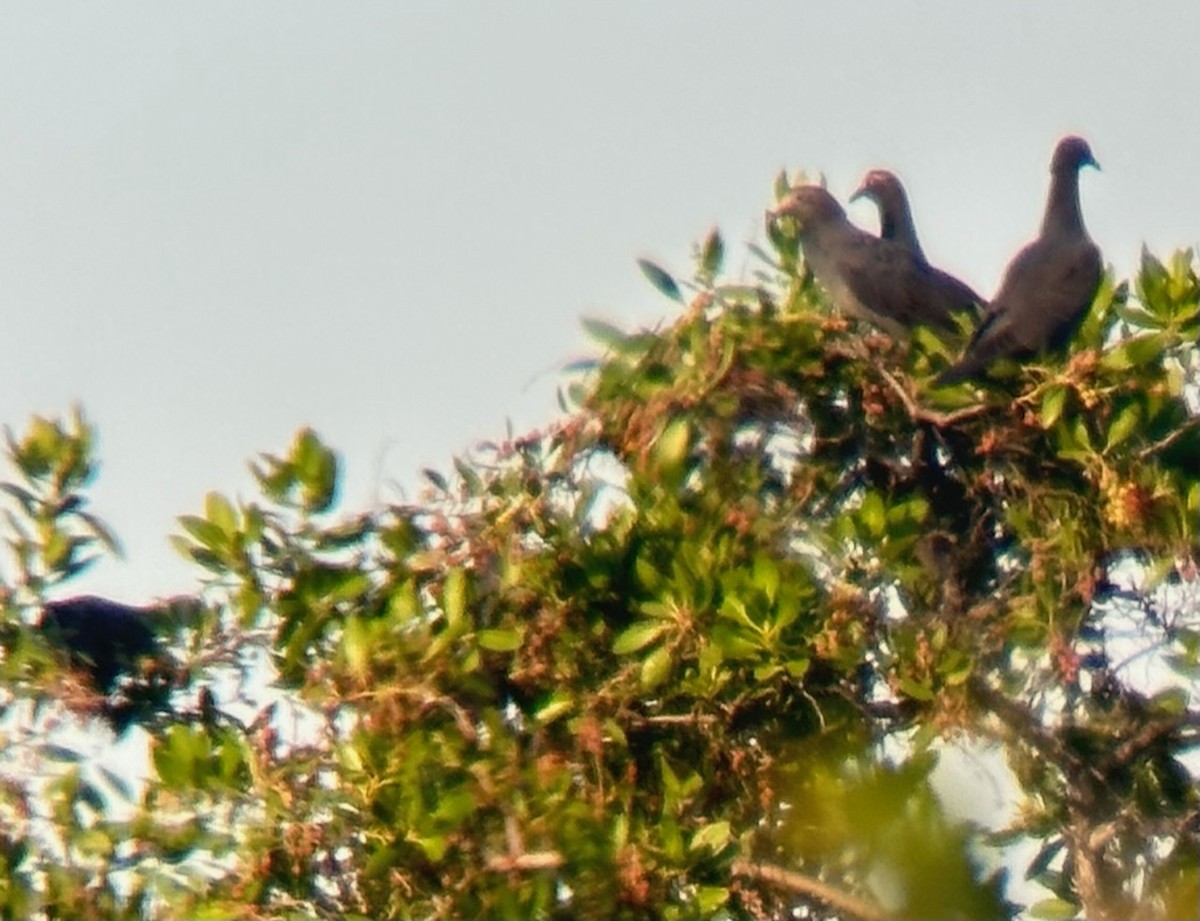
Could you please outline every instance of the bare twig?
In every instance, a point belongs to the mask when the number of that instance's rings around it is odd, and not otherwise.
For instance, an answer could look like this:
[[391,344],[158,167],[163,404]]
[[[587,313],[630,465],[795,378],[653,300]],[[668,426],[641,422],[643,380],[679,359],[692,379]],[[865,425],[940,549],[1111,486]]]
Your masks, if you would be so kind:
[[1120,744],[1113,753],[1113,761],[1119,765],[1128,765],[1138,758],[1149,748],[1165,737],[1170,736],[1178,731],[1182,723],[1179,719],[1168,719],[1162,721],[1152,722],[1142,727],[1137,733]]
[[768,886],[815,899],[835,910],[838,914],[865,921],[886,921],[891,916],[879,906],[869,901],[842,891],[811,877],[774,865],[738,860],[731,867],[733,874]]
[[898,380],[887,369],[877,368],[878,372],[883,379],[896,393],[905,407],[911,419],[916,422],[927,422],[939,427],[945,427],[970,418],[985,414],[990,407],[986,404],[980,404],[945,413],[932,411],[919,406]]
[[1137,453],[1138,460],[1143,460],[1169,446],[1198,424],[1200,424],[1200,417],[1193,416],[1167,436],[1149,445]]
[[676,726],[680,725],[695,726],[707,726],[716,723],[719,718],[714,714],[665,714],[645,716],[630,713],[629,719],[630,723],[637,726]]
[[495,856],[488,859],[486,866],[489,871],[506,873],[517,872],[531,872],[557,869],[564,864],[564,857],[555,851],[540,851],[521,854],[513,856],[507,855]]
[[1080,770],[1083,766],[1079,758],[1066,747],[1058,736],[1047,730],[1034,713],[1018,702],[1008,698],[978,677],[972,677],[967,681],[970,691],[983,707],[994,715],[1020,739],[1024,741],[1053,763],[1065,770]]

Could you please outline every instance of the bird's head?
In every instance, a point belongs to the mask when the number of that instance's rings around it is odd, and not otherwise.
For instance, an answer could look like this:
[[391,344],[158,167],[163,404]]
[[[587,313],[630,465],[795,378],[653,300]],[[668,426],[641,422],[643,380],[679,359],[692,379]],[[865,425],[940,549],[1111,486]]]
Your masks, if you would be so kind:
[[879,203],[902,196],[902,188],[899,180],[893,172],[881,169],[876,169],[868,172],[851,196],[849,200],[853,202],[863,197]]
[[1051,163],[1051,172],[1055,174],[1071,172],[1076,172],[1084,166],[1091,166],[1099,170],[1099,164],[1095,159],[1088,144],[1083,138],[1074,135],[1062,138],[1056,146]]
[[802,233],[811,228],[832,221],[844,218],[845,213],[842,207],[826,189],[815,185],[795,186],[773,211],[768,212],[768,219],[773,220],[786,217],[796,221]]

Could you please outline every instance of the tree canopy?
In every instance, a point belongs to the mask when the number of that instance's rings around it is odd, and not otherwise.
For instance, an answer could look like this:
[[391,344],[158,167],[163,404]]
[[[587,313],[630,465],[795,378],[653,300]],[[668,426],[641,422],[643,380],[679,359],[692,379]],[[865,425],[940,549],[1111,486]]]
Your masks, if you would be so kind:
[[[0,700],[0,915],[7,917],[580,917],[841,918],[1192,918],[1200,893],[1200,797],[1196,787],[1200,669],[1200,440],[1196,396],[1200,292],[1193,253],[1144,257],[1132,286],[1107,277],[1068,353],[995,369],[985,384],[935,385],[968,337],[921,329],[903,343],[831,314],[787,226],[771,224],[750,276],[729,280],[717,231],[697,246],[689,280],[642,261],[648,280],[679,309],[660,329],[630,332],[587,320],[603,354],[572,369],[562,391],[563,417],[543,429],[480,444],[444,471],[428,470],[420,496],[356,513],[338,508],[339,457],[310,430],[251,464],[261,494],[236,500],[214,492],[172,540],[204,575],[194,598],[173,600],[155,621],[165,651],[132,664],[116,686],[103,688],[34,625],[37,613],[112,537],[86,509],[94,429],[80,413],[10,432]],[[954,747],[968,744],[1004,763],[1017,805],[998,828],[951,812],[939,791],[938,765]],[[79,732],[148,732],[153,770],[142,785],[92,767],[72,742]],[[1133,662],[1158,661],[1159,685],[1136,681]],[[1135,654],[1116,658],[1121,623],[1133,624]]]

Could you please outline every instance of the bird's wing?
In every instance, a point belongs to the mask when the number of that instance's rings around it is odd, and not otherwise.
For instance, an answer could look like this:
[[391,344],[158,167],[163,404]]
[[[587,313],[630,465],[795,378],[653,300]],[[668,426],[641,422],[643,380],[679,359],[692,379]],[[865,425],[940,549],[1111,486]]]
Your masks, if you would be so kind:
[[950,314],[959,310],[974,310],[980,299],[967,286],[923,262],[904,245],[891,240],[878,239],[864,235],[864,239],[855,241],[855,245],[846,247],[842,254],[841,267],[848,286],[866,307],[907,329],[923,324],[948,329],[955,328]]
[[942,383],[948,383],[973,377],[999,358],[1022,356],[1061,346],[1072,333],[1095,295],[1102,273],[1099,250],[1090,240],[1085,238],[1055,245],[1041,239],[1025,246],[1011,262],[983,321],[974,334],[961,360],[943,376]]
[[1085,237],[1079,240],[1053,245],[1041,239],[1022,250],[1010,265],[994,301],[997,310],[1005,316],[1020,347],[1031,352],[1058,345],[1064,335],[1069,335],[1093,298],[1101,277],[1100,253],[1094,243]]

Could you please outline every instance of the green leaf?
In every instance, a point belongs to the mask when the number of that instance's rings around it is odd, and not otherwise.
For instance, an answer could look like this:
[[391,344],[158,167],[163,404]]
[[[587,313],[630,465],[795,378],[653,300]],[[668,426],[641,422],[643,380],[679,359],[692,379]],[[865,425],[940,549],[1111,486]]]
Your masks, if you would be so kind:
[[695,900],[699,916],[708,917],[713,915],[728,902],[729,894],[729,888],[718,886],[699,886],[696,890]]
[[1155,694],[1149,701],[1149,708],[1153,714],[1169,717],[1178,717],[1187,712],[1189,699],[1189,692],[1181,688],[1169,688]]
[[611,840],[611,850],[617,854],[624,849],[628,841],[629,829],[629,821],[627,816],[622,813],[617,813],[613,819],[612,823]]
[[1051,386],[1042,396],[1040,416],[1042,428],[1047,430],[1053,427],[1062,415],[1068,390],[1065,386]]
[[638,259],[636,264],[659,292],[672,299],[682,303],[683,297],[676,282],[671,275],[654,263],[646,259]]
[[512,652],[520,648],[523,640],[523,631],[515,628],[507,629],[489,629],[481,630],[477,636],[478,644],[484,649],[495,652]]
[[564,716],[572,710],[575,704],[574,698],[568,691],[560,690],[553,693],[542,706],[534,711],[534,718],[540,725],[546,725]]
[[70,763],[78,763],[84,761],[84,756],[77,750],[53,743],[46,743],[40,746],[40,753],[52,761]]
[[468,789],[458,788],[447,792],[441,796],[432,814],[438,821],[454,825],[460,824],[463,820],[477,811],[478,805],[475,797]]
[[225,536],[230,537],[237,533],[237,517],[232,505],[224,496],[216,492],[209,492],[205,499],[205,519],[218,528]]
[[780,584],[780,577],[778,565],[769,557],[762,555],[755,557],[753,565],[753,584],[762,591],[770,603],[774,605]]
[[443,592],[443,607],[449,624],[457,624],[463,620],[466,610],[466,573],[461,567],[452,568],[446,577]]
[[886,509],[883,498],[876,492],[871,491],[866,493],[858,513],[858,518],[864,526],[867,535],[878,538],[884,534],[886,527]]
[[690,447],[691,432],[690,421],[686,418],[682,417],[669,421],[658,439],[654,450],[656,459],[665,473],[676,473],[681,469]]
[[739,628],[727,623],[718,623],[713,628],[710,635],[711,641],[722,653],[725,659],[733,661],[758,657],[763,651],[763,646],[759,635],[743,628]]
[[669,623],[661,621],[655,622],[643,622],[635,624],[621,632],[615,639],[613,643],[613,653],[617,655],[626,655],[644,648],[659,639],[670,627]]
[[948,342],[943,340],[940,335],[927,326],[919,325],[912,332],[912,339],[925,354],[936,355],[948,360],[952,358],[952,352]]
[[1109,426],[1105,450],[1110,450],[1126,440],[1140,425],[1142,418],[1140,403],[1131,402],[1118,412]]
[[303,507],[307,512],[318,513],[326,511],[332,504],[336,495],[338,476],[338,463],[336,454],[324,445],[312,429],[304,428],[297,435],[294,441],[290,459],[303,489]]
[[1170,339],[1166,333],[1155,333],[1135,337],[1123,341],[1104,352],[1098,362],[1100,369],[1117,372],[1144,367],[1160,359]]
[[784,664],[785,669],[792,678],[801,679],[807,674],[811,664],[809,658],[801,658],[787,661]]
[[732,839],[732,834],[729,822],[725,821],[718,821],[703,827],[693,836],[689,845],[689,851],[708,851],[716,853],[723,849]]
[[580,321],[587,334],[602,345],[619,352],[631,337],[625,332],[613,324],[597,318],[585,317]]
[[[445,856],[449,843],[445,836],[439,835],[421,836],[410,832],[405,836],[405,840],[415,845],[423,852],[427,859],[435,863],[440,862]],[[393,862],[389,868],[390,872],[394,872],[394,854],[389,854],[393,857]],[[384,872],[381,868],[380,873]]]
[[1032,917],[1049,921],[1068,921],[1077,917],[1079,912],[1079,907],[1070,902],[1057,898],[1052,898],[1039,901],[1029,907],[1028,912]]
[[643,662],[640,674],[640,680],[642,688],[647,691],[655,689],[665,681],[671,671],[672,657],[670,649],[664,646],[657,649],[648,656]]
[[11,495],[19,501],[25,513],[31,517],[35,515],[39,502],[30,492],[14,484],[6,483],[0,483],[0,490],[1,490]]
[[119,557],[123,557],[123,550],[119,540],[104,522],[90,513],[78,510],[75,515],[86,524],[88,528],[109,552]]
[[82,831],[72,837],[71,844],[79,849],[80,853],[86,857],[94,857],[106,858],[111,855],[114,850],[114,841],[104,829],[96,827]]
[[792,188],[792,184],[789,179],[786,169],[779,171],[775,179],[773,187],[773,192],[776,202],[781,201],[788,195]]
[[360,680],[365,680],[368,676],[368,668],[370,660],[371,638],[371,632],[369,623],[359,616],[353,616],[347,619],[342,639],[342,645],[348,666],[352,674]]
[[718,230],[714,228],[709,233],[702,247],[700,257],[700,269],[701,275],[711,282],[721,270],[724,258],[724,243]]
[[433,468],[423,468],[421,472],[425,479],[429,481],[439,492],[447,493],[449,488],[448,482],[442,474]]
[[926,684],[918,682],[905,676],[901,676],[898,681],[899,690],[907,696],[920,701],[929,701],[934,698],[934,694],[930,686]]
[[204,518],[184,514],[177,519],[183,529],[202,545],[214,551],[225,551],[228,546],[228,539],[226,533],[217,525]]

